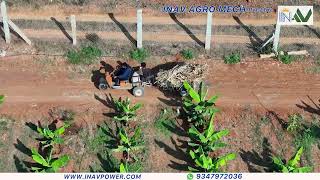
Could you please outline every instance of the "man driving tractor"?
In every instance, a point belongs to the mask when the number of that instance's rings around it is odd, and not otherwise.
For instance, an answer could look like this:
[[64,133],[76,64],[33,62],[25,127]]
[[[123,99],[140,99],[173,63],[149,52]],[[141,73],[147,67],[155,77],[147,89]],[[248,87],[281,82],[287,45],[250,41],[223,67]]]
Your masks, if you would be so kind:
[[113,77],[113,81],[115,82],[114,86],[120,86],[120,81],[128,81],[132,75],[133,73],[133,71],[131,67],[125,62],[124,61],[121,65],[121,66],[117,72],[116,71]]
[[[123,62],[123,63],[119,62],[119,65],[116,70],[111,73],[105,71],[104,76],[99,78],[98,85],[99,89],[102,90],[109,88],[116,89],[124,89],[131,90],[134,96],[139,97],[143,96],[144,92],[144,87],[146,86],[150,86],[152,85],[152,81],[151,77],[153,77],[151,72],[150,70],[146,68],[146,64],[142,63],[138,70],[135,73],[134,70],[127,63]],[[99,68],[101,69],[99,70],[103,69],[105,68]]]

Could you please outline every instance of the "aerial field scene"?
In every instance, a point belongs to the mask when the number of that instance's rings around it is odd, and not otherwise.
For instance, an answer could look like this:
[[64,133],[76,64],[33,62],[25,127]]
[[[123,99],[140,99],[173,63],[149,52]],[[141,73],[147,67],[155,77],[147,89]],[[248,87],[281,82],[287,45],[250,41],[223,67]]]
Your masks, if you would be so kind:
[[227,172],[232,173],[320,173],[320,0],[192,0],[165,0],[0,0],[0,34],[0,173],[203,173]]

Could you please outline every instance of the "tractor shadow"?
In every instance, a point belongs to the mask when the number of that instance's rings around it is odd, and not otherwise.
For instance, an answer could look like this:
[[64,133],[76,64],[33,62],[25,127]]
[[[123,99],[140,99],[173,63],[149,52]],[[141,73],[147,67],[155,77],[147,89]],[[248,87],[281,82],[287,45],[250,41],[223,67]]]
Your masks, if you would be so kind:
[[297,107],[303,110],[312,114],[320,115],[320,99],[318,99],[318,102],[315,102],[309,95],[307,96],[308,100],[313,104],[311,105],[302,100],[301,101],[302,104],[296,104]]
[[[180,171],[188,171],[188,166],[192,166],[192,161],[189,157],[188,153],[186,153],[186,150],[188,146],[187,141],[179,139],[175,140],[171,137],[170,140],[173,147],[172,147],[165,143],[161,141],[155,139],[154,141],[157,146],[165,151],[168,155],[172,156],[172,157],[177,160],[170,160],[170,164],[168,164],[169,167]],[[181,145],[176,144],[179,142]]]
[[109,64],[108,64],[104,61],[100,61],[100,63],[101,67],[97,70],[92,70],[91,81],[98,90],[99,88],[99,82],[100,78],[105,78],[105,74],[100,71],[103,70],[107,73],[110,73],[114,71],[114,68]]
[[242,159],[246,164],[248,168],[249,172],[271,172],[273,167],[272,154],[271,145],[266,137],[263,138],[263,144],[262,142],[263,149],[261,153],[260,154],[254,150],[250,151],[244,151],[242,148],[241,151],[239,154]]
[[192,31],[185,25],[177,19],[176,15],[173,13],[169,13],[170,18],[178,25],[189,35],[191,39],[195,41],[196,43],[202,47],[205,47],[205,43],[200,40],[200,39],[196,37]]
[[96,94],[94,94],[94,98],[104,105],[105,106],[114,111],[114,112],[103,113],[104,116],[112,118],[113,117],[117,114],[117,110],[115,105],[115,101],[111,94],[109,93],[110,94],[105,94],[105,99],[102,98]]

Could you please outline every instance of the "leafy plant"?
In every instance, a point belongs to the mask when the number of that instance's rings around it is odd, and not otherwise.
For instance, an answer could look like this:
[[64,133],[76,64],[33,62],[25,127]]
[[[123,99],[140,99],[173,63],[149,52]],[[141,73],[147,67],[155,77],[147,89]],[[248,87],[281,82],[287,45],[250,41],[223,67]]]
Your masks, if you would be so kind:
[[214,96],[207,100],[207,95],[208,91],[205,87],[204,83],[202,82],[201,82],[199,90],[197,91],[191,87],[191,86],[188,82],[184,82],[184,87],[188,93],[188,96],[184,97],[183,102],[183,108],[186,113],[187,113],[189,123],[190,122],[194,122],[196,127],[202,126],[207,123],[207,118],[211,116],[211,114],[215,114],[219,110],[214,107],[215,105],[215,101],[217,100],[218,96]]
[[127,98],[124,100],[123,101],[120,97],[119,100],[115,100],[114,103],[116,111],[117,111],[117,115],[115,116],[114,117],[115,120],[126,123],[131,120],[137,116],[136,112],[142,107],[142,104],[138,103],[132,106],[131,107],[131,102],[129,98]]
[[33,148],[32,151],[32,158],[37,164],[38,162],[38,166],[35,166],[31,167],[31,170],[35,172],[39,172],[43,173],[46,172],[51,173],[56,172],[61,168],[65,166],[66,166],[70,159],[68,155],[64,155],[58,158],[52,158],[52,150],[50,150],[48,157],[44,157],[38,152]]
[[4,95],[0,95],[0,105],[3,103],[5,98]]
[[119,137],[120,141],[116,149],[113,150],[116,152],[122,152],[126,153],[127,159],[127,161],[130,157],[130,152],[132,151],[136,151],[140,150],[144,148],[143,144],[144,144],[142,137],[141,130],[141,128],[136,128],[133,135],[131,136],[128,135],[126,131],[122,128],[119,131]]
[[122,173],[128,173],[128,167],[127,163],[121,163],[120,166],[119,170],[121,174]]
[[293,114],[295,115],[290,115],[289,118],[288,127],[287,125],[287,130],[292,133],[296,133],[300,131],[302,128],[303,117],[299,114]]
[[183,58],[187,60],[190,60],[194,58],[194,54],[192,50],[188,49],[185,49],[180,52]]
[[197,153],[191,150],[190,150],[189,154],[194,161],[195,163],[195,167],[190,167],[189,165],[188,169],[193,172],[220,172],[222,167],[226,166],[228,162],[228,161],[233,160],[236,158],[236,154],[232,153],[227,154],[227,155],[215,158],[210,157],[210,156],[205,154],[200,147],[200,152]]
[[68,62],[72,64],[83,64],[87,65],[91,64],[95,61],[100,57],[102,56],[102,51],[98,48],[94,46],[85,46],[87,47],[83,47],[79,50],[69,50],[66,55]]
[[162,109],[159,116],[156,119],[154,123],[154,126],[158,131],[166,136],[170,136],[171,135],[171,131],[167,128],[174,128],[175,126],[174,120],[175,116],[174,117],[173,110],[171,109]]
[[188,144],[190,146],[197,150],[194,152],[198,152],[199,150],[203,151],[205,155],[208,155],[210,151],[211,152],[224,147],[226,146],[226,144],[221,142],[220,139],[225,136],[229,134],[228,130],[216,131],[215,132],[213,123],[214,119],[214,114],[211,115],[211,120],[207,129],[205,129],[203,133],[199,132],[193,125],[189,130],[189,136],[191,140]]
[[141,63],[142,62],[146,61],[145,60],[149,55],[148,51],[146,49],[142,48],[138,49],[136,49],[129,52],[130,56],[130,58],[131,58]]
[[278,60],[285,64],[289,64],[293,62],[294,61],[294,57],[291,55],[290,55],[286,52],[283,54],[279,53],[277,59],[278,57]]
[[304,149],[305,148],[301,147],[299,149],[293,157],[286,163],[281,160],[281,158],[277,157],[272,157],[275,168],[276,173],[277,172],[288,173],[301,173],[312,172],[313,167],[299,167],[300,161]]
[[64,123],[63,126],[60,127],[55,130],[52,130],[48,127],[42,128],[43,127],[38,127],[37,130],[39,134],[43,136],[43,137],[40,141],[44,148],[51,146],[54,144],[62,144],[64,141],[62,137],[61,136],[65,131],[68,126],[69,128],[69,124]]
[[240,52],[234,52],[236,53],[232,53],[229,55],[224,56],[224,63],[227,64],[235,64],[240,62],[241,60],[241,56]]
[[141,172],[141,171],[143,164],[141,164],[141,160],[140,162],[139,160],[131,163],[125,162],[120,164],[119,171],[121,173],[137,173]]

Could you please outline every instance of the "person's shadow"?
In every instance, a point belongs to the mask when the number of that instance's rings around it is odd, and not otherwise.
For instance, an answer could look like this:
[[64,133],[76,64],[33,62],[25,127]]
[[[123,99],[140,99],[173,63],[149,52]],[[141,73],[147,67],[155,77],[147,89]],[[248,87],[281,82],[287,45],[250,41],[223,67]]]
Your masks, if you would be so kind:
[[100,69],[96,70],[92,70],[91,82],[93,82],[95,87],[98,89],[99,89],[99,80],[101,77],[105,77],[105,74],[100,71],[103,70],[104,70],[105,73],[108,72],[110,73],[114,71],[114,68],[110,65],[103,61],[100,61],[101,66]]

